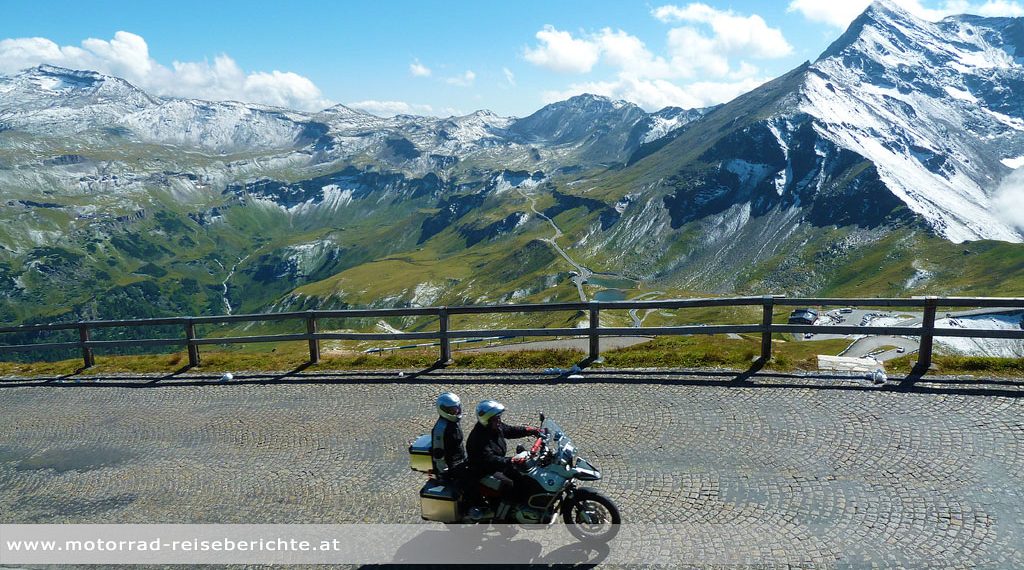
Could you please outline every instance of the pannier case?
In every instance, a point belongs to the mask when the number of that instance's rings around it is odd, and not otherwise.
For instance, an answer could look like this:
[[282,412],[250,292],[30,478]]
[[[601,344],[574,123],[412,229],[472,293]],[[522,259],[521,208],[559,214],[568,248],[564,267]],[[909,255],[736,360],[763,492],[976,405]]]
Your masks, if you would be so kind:
[[420,490],[422,518],[426,520],[449,523],[460,521],[458,503],[459,489],[457,485],[444,483],[437,480],[431,479]]
[[410,461],[410,466],[412,470],[424,473],[428,473],[432,470],[431,445],[431,438],[430,434],[425,434],[418,437],[409,447]]

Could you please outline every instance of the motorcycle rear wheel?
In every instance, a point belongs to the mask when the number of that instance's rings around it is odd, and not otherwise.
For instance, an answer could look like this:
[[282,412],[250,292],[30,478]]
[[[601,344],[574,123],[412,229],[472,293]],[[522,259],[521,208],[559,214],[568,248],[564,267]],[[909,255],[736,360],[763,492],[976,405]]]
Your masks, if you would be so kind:
[[580,489],[575,494],[573,499],[563,504],[562,509],[563,519],[570,533],[578,539],[587,542],[608,542],[618,534],[621,518],[617,507],[613,501],[594,489]]

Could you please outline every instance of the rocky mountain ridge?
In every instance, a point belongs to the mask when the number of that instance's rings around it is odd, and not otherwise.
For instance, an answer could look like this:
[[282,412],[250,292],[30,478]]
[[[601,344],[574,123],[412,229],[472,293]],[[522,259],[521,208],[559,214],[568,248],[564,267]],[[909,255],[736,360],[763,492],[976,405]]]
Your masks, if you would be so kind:
[[99,317],[347,306],[573,300],[579,291],[570,272],[585,266],[631,296],[645,291],[680,292],[870,293],[892,295],[951,292],[1016,294],[1024,271],[1023,234],[996,207],[1003,183],[1024,161],[1024,65],[1018,52],[1024,20],[957,17],[929,24],[884,1],[875,3],[819,58],[724,105],[699,111],[668,108],[651,114],[629,103],[586,94],[546,106],[528,117],[512,119],[481,110],[461,117],[376,116],[339,105],[314,114],[243,104],[153,98],[117,78],[44,66],[0,79],[0,205],[0,321]]

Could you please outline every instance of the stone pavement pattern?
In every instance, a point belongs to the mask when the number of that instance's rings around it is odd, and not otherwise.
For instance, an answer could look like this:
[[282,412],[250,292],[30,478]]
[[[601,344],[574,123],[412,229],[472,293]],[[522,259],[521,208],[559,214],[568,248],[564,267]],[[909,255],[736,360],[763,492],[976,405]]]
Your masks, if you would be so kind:
[[727,378],[586,373],[586,380],[554,384],[550,378],[450,371],[410,380],[372,373],[250,384],[123,387],[103,379],[96,385],[0,383],[0,523],[417,523],[418,491],[424,477],[408,470],[407,444],[433,424],[433,398],[446,388],[458,392],[467,404],[467,434],[474,402],[491,397],[507,403],[509,422],[535,424],[538,410],[557,420],[607,478],[598,486],[619,503],[625,522],[691,525],[692,535],[684,538],[697,561],[727,552],[744,560],[743,549],[757,545],[754,560],[830,566],[909,565],[1024,567],[1024,420],[1021,382],[989,384],[991,390],[953,381],[923,384],[910,391],[870,389],[845,381],[762,377],[731,385]]

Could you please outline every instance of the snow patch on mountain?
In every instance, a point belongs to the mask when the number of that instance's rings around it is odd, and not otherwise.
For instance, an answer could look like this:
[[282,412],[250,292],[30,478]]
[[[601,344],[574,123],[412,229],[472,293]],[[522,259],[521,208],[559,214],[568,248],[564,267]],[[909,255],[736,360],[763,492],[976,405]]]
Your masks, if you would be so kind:
[[646,144],[662,138],[666,136],[673,131],[687,124],[691,121],[682,116],[668,117],[657,117],[652,117],[652,122],[650,128],[641,140],[641,143]]
[[493,193],[498,196],[513,190],[531,190],[536,188],[548,179],[542,174],[538,173],[531,175],[525,175],[521,173],[511,173],[507,171],[503,171],[492,178]]
[[238,103],[210,103],[186,100],[171,100],[126,116],[119,122],[128,128],[143,141],[170,144],[185,145],[214,151],[284,149],[295,145],[306,126],[301,115],[255,107]]
[[1012,169],[1018,169],[1024,166],[1024,156],[1014,158],[1007,158],[1001,160],[1002,164]]
[[751,163],[745,160],[739,159],[727,160],[723,165],[723,169],[736,175],[742,187],[747,188],[752,188],[760,184],[768,175],[771,169],[770,165]]
[[694,109],[684,109],[677,107],[667,107],[650,115],[647,121],[647,130],[640,140],[641,144],[646,144],[665,137],[677,130],[697,120],[717,107],[713,107]]
[[953,98],[959,100],[971,103],[977,103],[978,99],[971,94],[970,92],[949,86],[943,86],[944,90]]
[[322,188],[322,200],[320,204],[320,208],[327,209],[328,211],[335,212],[346,206],[350,205],[354,198],[354,190],[350,189],[344,189],[335,184],[330,184]]
[[[973,355],[1008,358],[1024,358],[1024,341],[1008,339],[985,339],[935,336],[934,342],[948,351],[962,355]],[[938,319],[934,325],[938,328],[952,328],[976,330],[995,330],[1020,331],[1024,314],[1019,313],[1004,315],[983,315]]]
[[316,271],[332,253],[337,250],[337,245],[331,240],[318,240],[312,242],[291,246],[285,248],[285,258],[293,268],[296,274],[303,277],[308,276]]
[[[403,334],[405,332],[392,326],[385,321],[381,320],[377,322],[377,327],[387,333],[392,334]],[[395,298],[391,300],[397,301],[400,299]]]
[[425,307],[432,306],[440,297],[445,291],[444,287],[430,282],[426,282],[417,285],[414,290],[412,299],[410,301],[410,305],[416,307]]
[[778,195],[781,196],[790,182],[793,175],[788,143],[782,132],[783,127],[788,129],[788,125],[780,125],[778,121],[772,121],[768,126],[770,131],[774,136],[785,159],[786,163],[786,168],[778,172],[774,179],[774,184]]
[[934,273],[925,269],[917,267],[915,261],[915,273],[908,279],[904,285],[904,289],[912,289],[930,280],[934,275]]

